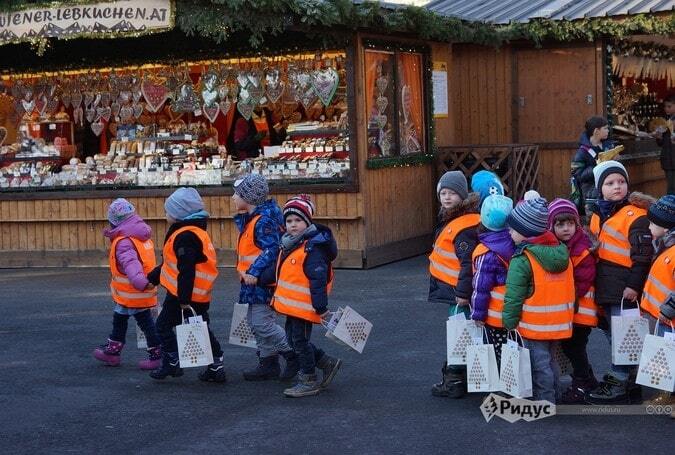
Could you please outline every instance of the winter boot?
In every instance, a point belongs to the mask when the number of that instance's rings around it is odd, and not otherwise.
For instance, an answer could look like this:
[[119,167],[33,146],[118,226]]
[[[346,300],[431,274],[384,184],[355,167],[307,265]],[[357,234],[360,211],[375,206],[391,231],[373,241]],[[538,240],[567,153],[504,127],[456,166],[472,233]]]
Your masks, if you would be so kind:
[[154,370],[159,368],[161,364],[161,351],[160,347],[152,347],[147,349],[148,355],[148,359],[146,360],[139,361],[138,365],[140,369],[145,370]]
[[211,382],[222,383],[226,382],[226,374],[224,369],[223,360],[223,356],[214,359],[214,362],[207,367],[205,371],[199,374],[199,380],[206,382]]
[[322,380],[319,386],[324,390],[332,381],[342,364],[342,359],[332,357],[325,354],[317,361],[317,367],[322,370],[323,374]]
[[153,379],[162,380],[169,376],[175,377],[179,377],[183,375],[183,371],[179,365],[179,358],[177,352],[164,352],[162,355],[162,361],[161,366],[157,369],[152,371],[150,375]]
[[433,385],[431,391],[433,396],[441,397],[462,398],[466,393],[466,386],[463,373],[452,372],[445,362],[442,369],[442,381]]
[[299,370],[299,360],[297,354],[292,350],[284,352],[280,353],[284,358],[286,362],[285,368],[279,377],[279,381],[286,382],[291,381],[295,379]]
[[586,394],[585,401],[590,404],[613,404],[617,403],[624,404],[629,404],[631,401],[627,385],[628,381],[622,381],[610,374],[606,374],[598,387]]
[[280,378],[280,366],[278,358],[278,354],[266,357],[259,357],[258,365],[254,369],[245,371],[243,373],[244,379],[248,381],[261,381]]
[[109,366],[119,366],[121,362],[121,351],[124,345],[124,343],[108,339],[106,344],[98,347],[94,350],[93,355],[96,359],[104,363]]
[[283,391],[284,395],[288,397],[295,398],[316,395],[322,390],[315,374],[306,374],[301,372],[298,374],[299,382],[294,386]]
[[581,404],[585,403],[586,394],[598,388],[599,384],[595,377],[591,374],[588,378],[579,378],[572,375],[572,383],[563,393],[561,402],[564,404]]

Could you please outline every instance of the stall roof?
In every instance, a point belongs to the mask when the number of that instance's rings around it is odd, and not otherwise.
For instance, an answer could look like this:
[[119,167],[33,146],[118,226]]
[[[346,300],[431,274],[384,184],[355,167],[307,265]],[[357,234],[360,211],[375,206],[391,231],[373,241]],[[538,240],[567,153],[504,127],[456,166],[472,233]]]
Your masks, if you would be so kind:
[[671,11],[675,10],[675,0],[513,0],[509,1],[501,0],[434,0],[425,5],[430,11],[447,16],[452,16],[467,20],[487,22],[499,24],[514,22],[526,22],[537,18],[557,20],[571,20],[610,16],[618,16]]

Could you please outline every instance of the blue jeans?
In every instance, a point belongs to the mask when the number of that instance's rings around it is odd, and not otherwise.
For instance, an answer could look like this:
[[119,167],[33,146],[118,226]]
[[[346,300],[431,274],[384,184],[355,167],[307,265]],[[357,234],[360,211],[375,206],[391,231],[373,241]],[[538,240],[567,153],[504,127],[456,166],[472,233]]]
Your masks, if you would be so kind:
[[545,341],[539,340],[523,339],[524,347],[529,349],[532,373],[533,400],[545,400],[555,404],[556,398],[560,395],[559,390],[559,378],[557,373],[558,369],[555,364],[554,358],[552,353],[558,341]]
[[[133,315],[138,325],[145,335],[147,340],[147,344],[149,348],[160,346],[160,341],[152,314],[151,309],[147,309],[134,313]],[[131,315],[118,313],[116,310],[113,315],[113,326],[112,331],[109,337],[111,340],[125,343],[128,326],[128,321]]]
[[[612,364],[610,370],[610,374],[620,381],[627,381],[630,375],[637,370],[637,365],[618,365]],[[621,316],[621,306],[611,305],[613,306],[604,306],[605,315],[614,316]],[[604,332],[611,346],[611,318],[608,318],[608,328]],[[627,309],[625,305],[623,309]],[[633,307],[629,306],[628,309]]]
[[290,316],[287,316],[285,325],[286,337],[293,350],[297,354],[301,372],[305,374],[314,374],[316,364],[320,358],[324,356],[324,351],[311,343],[310,340],[313,323],[308,321]]

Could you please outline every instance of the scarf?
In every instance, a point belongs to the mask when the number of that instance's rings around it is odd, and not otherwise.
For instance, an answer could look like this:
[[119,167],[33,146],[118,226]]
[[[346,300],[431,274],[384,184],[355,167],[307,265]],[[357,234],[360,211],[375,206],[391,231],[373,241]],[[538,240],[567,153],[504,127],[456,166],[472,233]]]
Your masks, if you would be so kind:
[[299,246],[305,238],[309,238],[318,231],[316,227],[313,223],[306,230],[299,234],[295,236],[293,236],[288,233],[283,234],[281,241],[281,247],[284,252],[287,253],[293,250]]

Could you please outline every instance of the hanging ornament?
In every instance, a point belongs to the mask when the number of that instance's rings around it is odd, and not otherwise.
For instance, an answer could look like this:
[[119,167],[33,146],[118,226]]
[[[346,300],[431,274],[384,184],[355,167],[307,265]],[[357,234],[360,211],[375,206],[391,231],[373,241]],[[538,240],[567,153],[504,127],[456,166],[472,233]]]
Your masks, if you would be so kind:
[[147,104],[146,105],[148,110],[155,113],[159,111],[168,98],[169,94],[168,88],[161,83],[151,81],[146,79],[141,84],[141,92]]
[[280,99],[284,92],[285,87],[285,83],[281,79],[281,72],[277,69],[268,69],[265,74],[265,92],[266,96],[270,101],[272,103],[276,103]]
[[96,122],[91,123],[91,128],[94,133],[97,137],[101,134],[104,128],[104,124],[100,121],[96,121]]
[[194,90],[194,87],[191,81],[187,80],[182,83],[179,90],[180,92],[176,100],[172,104],[172,109],[176,112],[194,112],[200,109],[200,102]]
[[312,85],[317,95],[325,107],[329,106],[334,96],[339,85],[339,76],[337,71],[334,68],[330,67],[322,70],[317,70],[312,73]]

